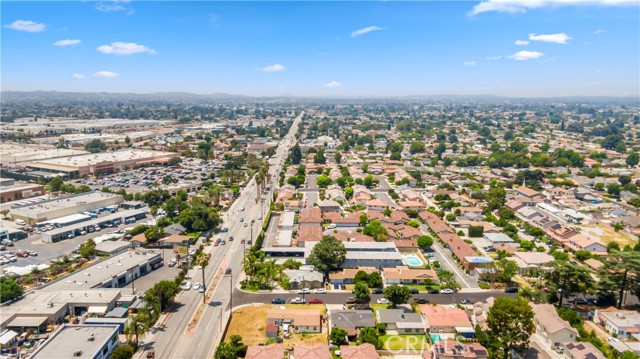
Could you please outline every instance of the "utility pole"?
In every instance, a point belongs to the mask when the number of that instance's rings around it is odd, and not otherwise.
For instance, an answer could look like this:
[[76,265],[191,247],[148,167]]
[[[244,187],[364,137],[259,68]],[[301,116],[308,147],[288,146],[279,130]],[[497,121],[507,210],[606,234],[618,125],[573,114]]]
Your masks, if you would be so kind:
[[203,294],[203,304],[207,303],[206,302],[206,291],[205,272],[205,267],[204,263],[201,263],[202,275],[202,287],[204,287]]
[[231,316],[233,305],[232,306],[233,300],[233,283],[232,276],[233,278],[233,273],[231,272],[229,276],[230,298],[230,318]]

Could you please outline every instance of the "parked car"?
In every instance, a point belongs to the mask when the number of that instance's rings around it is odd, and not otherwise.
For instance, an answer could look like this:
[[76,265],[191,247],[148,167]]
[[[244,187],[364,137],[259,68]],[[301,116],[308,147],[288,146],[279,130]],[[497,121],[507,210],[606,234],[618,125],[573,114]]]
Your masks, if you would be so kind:
[[435,289],[430,289],[428,292],[428,294],[439,294],[440,292],[439,290]]
[[429,299],[427,298],[416,298],[415,301],[416,303],[421,304],[426,304],[430,303]]
[[471,304],[472,302],[468,299],[463,299],[459,302],[462,304]]
[[200,282],[196,282],[195,284],[194,282],[193,289],[195,290],[199,290],[199,289],[201,286]]
[[300,297],[295,297],[297,298],[293,298],[291,301],[292,304],[303,304],[307,301],[306,300]]
[[410,288],[410,293],[413,294],[419,294],[419,290],[416,288]]
[[444,289],[440,291],[440,294],[454,294],[454,290],[450,289],[446,288],[448,289]]
[[588,303],[587,299],[578,297],[574,299],[574,304],[577,305],[587,305]]
[[516,287],[509,287],[505,289],[505,293],[518,293],[518,288]]
[[348,297],[346,300],[346,304],[355,304],[356,302],[356,298],[354,297]]
[[281,298],[273,298],[271,302],[273,304],[285,304],[286,302],[286,300]]
[[226,275],[230,275],[232,273],[232,269],[230,268],[226,268],[225,273]]
[[317,289],[313,292],[316,294],[326,294],[327,292],[327,290],[323,288],[319,288],[321,289]]
[[373,289],[371,293],[374,294],[383,294],[383,290],[379,288],[375,288],[377,289]]
[[388,299],[384,298],[380,298],[377,300],[377,304],[388,304],[391,302]]
[[192,284],[191,283],[189,280],[188,282],[184,283],[184,286],[183,284],[182,289],[186,291],[191,289]]
[[200,293],[204,293],[206,288],[205,287],[204,285],[203,285],[199,287],[198,292]]
[[310,294],[310,290],[308,288],[305,288],[298,290],[298,294]]
[[177,263],[178,262],[174,259],[172,259],[168,264],[169,267],[172,267],[176,265]]
[[224,240],[223,240],[219,243],[222,245],[226,245],[226,241]]
[[314,298],[310,300],[309,299],[309,304],[323,304],[323,300],[322,300],[318,298]]

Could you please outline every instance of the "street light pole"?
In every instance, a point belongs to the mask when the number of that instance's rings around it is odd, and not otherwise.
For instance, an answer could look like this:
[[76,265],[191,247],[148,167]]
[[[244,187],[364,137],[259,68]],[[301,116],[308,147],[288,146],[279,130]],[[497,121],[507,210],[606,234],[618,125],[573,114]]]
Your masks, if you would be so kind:
[[230,278],[229,282],[230,292],[230,316],[231,318],[231,314],[233,306],[233,281],[232,279],[233,275],[234,274],[230,273],[229,278]]

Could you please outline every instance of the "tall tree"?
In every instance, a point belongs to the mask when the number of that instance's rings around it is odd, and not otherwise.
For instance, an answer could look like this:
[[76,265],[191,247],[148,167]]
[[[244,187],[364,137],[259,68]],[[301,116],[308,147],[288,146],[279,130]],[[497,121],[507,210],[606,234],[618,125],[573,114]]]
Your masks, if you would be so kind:
[[360,330],[358,337],[358,344],[367,343],[371,344],[377,349],[382,349],[382,343],[379,338],[378,329],[371,327],[365,327]]
[[518,350],[527,349],[531,335],[535,329],[533,321],[534,314],[532,309],[527,300],[521,297],[512,298],[508,297],[501,297],[496,299],[489,312],[487,320],[488,330],[487,335],[490,341],[495,343],[498,348],[502,350],[502,355],[504,359],[510,358],[510,349]]
[[398,304],[407,303],[411,297],[411,293],[409,287],[394,285],[392,285],[385,288],[383,292],[384,297],[390,301],[394,307],[398,305]]
[[564,297],[582,293],[590,293],[596,290],[596,284],[590,273],[586,268],[572,264],[566,261],[557,260],[550,263],[553,270],[546,272],[545,277],[549,288],[552,293],[559,293],[559,299],[558,306],[561,307]]
[[315,266],[315,268],[322,272],[325,278],[326,279],[331,271],[338,270],[346,258],[346,250],[342,242],[331,236],[324,236],[322,240],[315,245],[309,257],[309,262]]
[[640,295],[640,251],[632,250],[623,251],[617,250],[611,250],[605,258],[605,264],[600,271],[601,277],[601,290],[604,292],[610,292],[617,291],[618,300],[617,305],[618,309],[622,307],[625,292],[630,291],[636,295]]
[[355,286],[354,293],[356,298],[359,303],[367,303],[371,300],[370,294],[370,290],[366,282],[362,281],[358,281]]
[[298,144],[297,143],[291,148],[290,160],[292,164],[299,164],[301,161],[302,157],[301,150]]

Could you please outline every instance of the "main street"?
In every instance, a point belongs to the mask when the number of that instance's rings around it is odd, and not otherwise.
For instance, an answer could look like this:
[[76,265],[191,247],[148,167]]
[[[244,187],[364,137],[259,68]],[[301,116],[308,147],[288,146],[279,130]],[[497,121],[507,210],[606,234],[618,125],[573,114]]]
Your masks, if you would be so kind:
[[[239,197],[223,216],[228,232],[221,234],[221,238],[227,241],[227,245],[207,246],[204,252],[212,254],[209,264],[205,269],[205,281],[209,298],[204,304],[203,295],[194,290],[183,291],[176,298],[173,312],[168,315],[153,338],[145,343],[144,350],[154,350],[157,358],[210,358],[214,349],[222,339],[222,331],[230,317],[231,299],[232,290],[238,284],[242,270],[244,249],[248,239],[255,240],[260,230],[262,221],[257,218],[266,214],[276,186],[271,184],[261,199],[257,183],[252,179],[242,191]],[[295,135],[303,114],[302,112],[294,121],[287,135],[280,142],[275,155],[271,158],[269,170],[271,183],[276,184],[279,173],[290,148],[295,142]],[[193,282],[202,280],[202,270],[197,268],[188,272]],[[227,268],[231,268],[231,275],[223,274]],[[233,236],[234,240],[229,242],[229,236]],[[240,243],[244,238],[245,244]],[[216,286],[211,290],[212,285]]]

